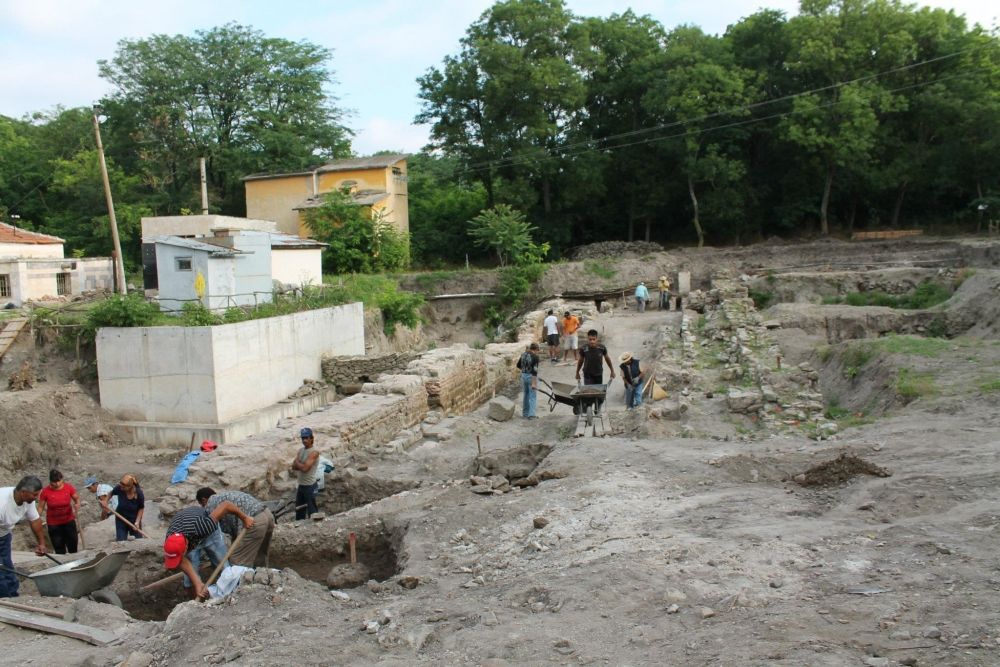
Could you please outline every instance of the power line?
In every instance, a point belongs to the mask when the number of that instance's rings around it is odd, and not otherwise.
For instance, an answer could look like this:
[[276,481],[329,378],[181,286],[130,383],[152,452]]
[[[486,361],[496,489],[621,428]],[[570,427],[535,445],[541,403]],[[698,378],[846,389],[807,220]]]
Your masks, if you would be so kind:
[[[595,147],[588,145],[594,142],[582,142],[576,145],[578,149],[571,151],[563,151],[543,157],[511,159],[511,163],[503,166],[516,166],[523,163],[534,163],[576,156],[595,151],[610,151],[633,146],[702,134],[718,130],[729,129],[808,112],[841,104],[843,100],[833,100],[808,109],[787,111],[754,118],[744,119],[712,127],[686,131],[664,136],[650,138],[603,147]],[[888,94],[921,87],[949,80],[962,78],[973,75],[969,73],[957,74],[886,90]],[[454,172],[457,174],[481,172],[495,167],[488,165]],[[687,121],[670,124],[674,126],[692,123],[702,119],[692,119]]]
[[[585,147],[591,150],[608,150],[629,145],[638,145],[635,143],[615,145],[607,148],[601,148],[596,145],[619,139],[640,135],[742,112],[749,112],[758,108],[821,92],[840,88],[939,62],[981,49],[983,46],[966,49],[849,80],[835,83],[771,99],[714,112],[695,118],[676,121],[593,139],[567,144],[557,149],[557,154],[540,158],[524,157],[516,157],[500,158],[471,164],[454,173],[458,174],[479,172],[488,169],[548,160],[563,155],[579,147]],[[772,116],[762,117],[766,120]]]

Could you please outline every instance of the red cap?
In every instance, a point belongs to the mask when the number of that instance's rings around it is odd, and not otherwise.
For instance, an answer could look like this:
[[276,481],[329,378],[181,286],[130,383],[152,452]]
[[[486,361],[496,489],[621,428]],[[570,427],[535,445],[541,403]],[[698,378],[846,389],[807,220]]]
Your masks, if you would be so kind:
[[178,567],[183,557],[187,550],[187,540],[181,533],[172,533],[166,537],[163,547],[165,559],[164,564],[166,569],[174,569]]

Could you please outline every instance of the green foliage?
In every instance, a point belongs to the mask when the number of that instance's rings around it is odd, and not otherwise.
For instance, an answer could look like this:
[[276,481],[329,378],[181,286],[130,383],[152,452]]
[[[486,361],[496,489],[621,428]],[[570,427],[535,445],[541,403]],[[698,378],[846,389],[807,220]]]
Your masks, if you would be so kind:
[[947,301],[953,293],[953,288],[949,286],[931,282],[924,282],[911,293],[903,295],[891,295],[878,290],[850,293],[843,297],[825,297],[821,302],[828,305],[842,303],[852,306],[878,306],[902,309],[926,309]]
[[400,233],[379,214],[374,214],[366,207],[358,206],[347,192],[333,191],[325,195],[321,206],[309,210],[306,215],[307,224],[317,239],[330,245],[323,252],[324,271],[331,273],[368,273],[403,269],[409,265],[409,243],[406,235]]
[[185,326],[210,326],[222,323],[222,319],[210,311],[199,301],[195,302],[185,302],[182,307],[180,318]]
[[584,262],[584,270],[589,273],[603,279],[609,280],[613,278],[617,275],[617,271],[613,268],[602,262],[594,260],[589,260]]
[[210,197],[224,213],[237,214],[243,210],[243,175],[265,171],[290,171],[311,167],[321,160],[349,154],[348,132],[340,123],[342,114],[326,91],[332,80],[329,49],[311,43],[270,37],[251,27],[233,23],[188,35],[160,35],[119,42],[113,59],[99,61],[99,75],[112,85],[112,93],[102,102],[108,117],[108,145],[122,164],[148,184],[158,207],[175,213],[182,207],[197,208],[197,158],[207,156]]
[[241,322],[249,319],[249,315],[244,309],[237,307],[231,307],[225,311],[222,317],[223,323],[229,324]]
[[748,292],[749,296],[753,301],[757,310],[764,310],[772,303],[775,297],[774,292],[751,289]]
[[1000,378],[995,378],[990,380],[979,383],[979,388],[981,392],[986,393],[996,393],[1000,392]]
[[541,264],[510,265],[500,271],[500,291],[499,295],[501,304],[510,307],[516,307],[522,305],[524,297],[528,295],[532,287],[544,275],[545,267]]
[[906,368],[899,370],[894,386],[896,393],[904,399],[911,400],[936,393],[936,388],[933,381],[933,376],[928,373],[921,373]]
[[422,321],[419,312],[424,303],[423,295],[399,290],[398,283],[386,276],[357,274],[345,276],[324,276],[327,290],[336,293],[343,302],[360,301],[370,308],[379,308],[383,316],[385,334],[392,335],[398,323],[413,328]]
[[127,327],[150,326],[157,322],[160,316],[159,308],[154,304],[147,301],[141,296],[137,294],[130,294],[126,296],[114,295],[96,305],[86,313],[84,324],[84,332],[86,337],[92,340],[98,329],[102,327]]
[[889,335],[876,340],[873,344],[878,350],[888,353],[911,355],[932,358],[938,357],[943,353],[951,349],[952,343],[938,338],[927,338],[909,335]]
[[526,221],[524,214],[503,203],[482,212],[470,221],[468,233],[477,247],[494,250],[500,267],[504,267],[510,262],[521,264],[530,264],[542,261],[549,250],[549,244],[536,245],[532,239],[536,228]]
[[875,356],[876,352],[872,344],[866,342],[861,343],[852,343],[847,346],[842,355],[842,361],[844,369],[844,376],[849,379],[853,379],[857,377],[861,371]]

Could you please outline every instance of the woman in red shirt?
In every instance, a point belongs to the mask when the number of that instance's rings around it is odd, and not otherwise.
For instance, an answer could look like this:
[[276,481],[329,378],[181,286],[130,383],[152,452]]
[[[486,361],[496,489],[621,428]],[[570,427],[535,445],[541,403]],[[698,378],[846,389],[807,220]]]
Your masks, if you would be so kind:
[[78,528],[75,520],[80,508],[80,498],[75,488],[70,484],[63,481],[63,475],[59,470],[51,469],[49,476],[50,484],[42,489],[38,497],[37,507],[39,514],[45,516],[48,529],[48,533],[56,554],[76,553],[78,549]]

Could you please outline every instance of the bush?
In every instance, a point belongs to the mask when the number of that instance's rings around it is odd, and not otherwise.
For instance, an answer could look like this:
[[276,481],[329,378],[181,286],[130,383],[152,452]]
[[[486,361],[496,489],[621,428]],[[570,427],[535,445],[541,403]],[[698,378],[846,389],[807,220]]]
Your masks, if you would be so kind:
[[184,326],[210,326],[221,323],[221,318],[211,312],[199,301],[197,302],[185,302],[182,307],[180,318]]
[[774,293],[767,291],[761,291],[750,289],[748,292],[749,297],[752,299],[757,310],[764,310],[771,304],[774,299]]
[[124,327],[151,326],[159,319],[160,313],[158,306],[145,300],[141,295],[131,294],[126,296],[114,295],[92,308],[86,315],[84,329],[84,337],[93,340],[98,329],[104,327]]

